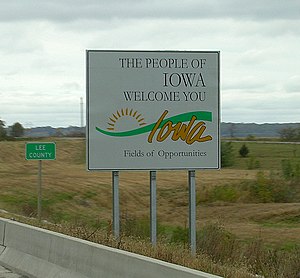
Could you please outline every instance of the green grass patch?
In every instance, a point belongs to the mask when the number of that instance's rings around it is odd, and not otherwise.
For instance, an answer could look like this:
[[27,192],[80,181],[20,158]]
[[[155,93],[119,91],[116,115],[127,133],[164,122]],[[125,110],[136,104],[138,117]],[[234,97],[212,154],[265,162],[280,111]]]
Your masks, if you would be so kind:
[[272,176],[268,176],[263,172],[258,172],[255,180],[247,181],[240,182],[240,183],[217,186],[206,189],[205,188],[205,192],[198,193],[198,198],[197,196],[198,203],[205,202],[205,203],[216,202],[220,201],[221,202],[236,203],[234,202],[253,203],[279,203],[298,202],[300,198],[300,188],[294,183],[292,183],[281,178],[274,179]]
[[252,142],[246,143],[247,148],[248,146],[249,152],[248,157],[244,158],[239,155],[239,151],[242,146],[245,142],[232,142],[233,151],[235,156],[234,165],[230,168],[243,169],[248,169],[249,165],[255,166],[259,166],[260,169],[271,170],[281,170],[281,161],[285,159],[289,159],[293,163],[299,161],[300,157],[300,144],[290,144],[268,143],[264,143]]
[[84,192],[83,196],[81,196],[85,199],[92,199],[96,197],[98,195],[97,192],[93,191],[89,191],[91,190]]
[[299,227],[299,223],[298,225],[295,223],[291,223],[283,221],[278,222],[266,221],[259,221],[260,225],[264,227],[272,228],[276,228],[280,229],[285,228],[297,228]]
[[266,227],[281,228],[296,228],[300,227],[300,214],[296,215],[279,217],[271,219],[260,221],[257,222]]

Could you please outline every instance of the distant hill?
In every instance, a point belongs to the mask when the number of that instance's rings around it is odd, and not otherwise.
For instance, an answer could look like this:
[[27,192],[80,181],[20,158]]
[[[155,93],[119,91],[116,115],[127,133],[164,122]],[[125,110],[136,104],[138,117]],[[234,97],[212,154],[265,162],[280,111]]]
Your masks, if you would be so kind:
[[80,127],[72,126],[65,128],[54,128],[50,126],[45,126],[47,127],[40,127],[25,129],[24,136],[25,137],[49,137],[53,136],[58,137],[72,136],[77,137],[81,137],[85,135],[85,127]]
[[[235,137],[242,138],[250,136],[259,137],[280,137],[280,131],[285,128],[300,128],[300,123],[293,123],[277,124],[279,123],[272,124],[264,123],[266,124],[246,123],[221,123],[221,137]],[[67,136],[80,137],[84,136],[85,132],[85,127],[80,127],[72,126],[65,128],[54,128],[50,126],[40,127],[25,129],[24,137],[45,137],[54,136],[63,137]]]
[[250,136],[259,137],[280,137],[280,132],[282,129],[289,128],[300,128],[300,123],[287,123],[281,124],[277,123],[271,124],[266,123],[262,124],[250,123],[221,123],[221,136],[224,137],[246,137]]

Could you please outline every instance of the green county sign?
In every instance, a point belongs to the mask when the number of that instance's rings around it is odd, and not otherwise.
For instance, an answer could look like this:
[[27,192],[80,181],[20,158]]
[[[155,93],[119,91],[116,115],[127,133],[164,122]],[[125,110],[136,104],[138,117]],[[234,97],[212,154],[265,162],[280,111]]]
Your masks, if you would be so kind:
[[56,144],[52,142],[48,143],[44,142],[35,142],[33,143],[26,143],[26,160],[55,160],[56,158]]

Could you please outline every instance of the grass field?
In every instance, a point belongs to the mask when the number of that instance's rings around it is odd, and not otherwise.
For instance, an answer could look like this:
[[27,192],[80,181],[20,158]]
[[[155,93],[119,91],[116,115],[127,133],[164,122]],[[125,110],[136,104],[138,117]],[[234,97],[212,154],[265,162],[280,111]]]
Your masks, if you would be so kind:
[[[300,144],[287,144],[247,142],[246,144],[250,151],[248,157],[242,159],[237,153],[244,142],[232,142],[236,161],[233,166],[219,170],[196,171],[197,201],[197,227],[199,231],[210,225],[216,225],[235,236],[239,242],[262,241],[266,246],[280,250],[290,250],[300,247],[300,188],[299,179],[293,177],[288,180],[284,179],[282,171],[282,160],[288,161],[295,174],[300,164]],[[107,227],[111,219],[112,198],[111,185],[111,172],[87,172],[85,164],[85,141],[81,139],[48,139],[44,141],[55,141],[57,145],[57,159],[53,161],[43,161],[42,177],[43,189],[42,217],[53,223],[68,222],[71,226],[75,223],[92,227],[96,225]],[[25,142],[16,141],[14,142],[0,142],[0,209],[13,213],[30,217],[36,217],[38,161],[25,161]],[[159,171],[157,175],[157,210],[159,225],[159,238],[171,237],[174,231],[184,231],[188,224],[188,188],[186,171]],[[148,232],[149,206],[149,172],[120,172],[120,203],[123,227],[137,225]]]

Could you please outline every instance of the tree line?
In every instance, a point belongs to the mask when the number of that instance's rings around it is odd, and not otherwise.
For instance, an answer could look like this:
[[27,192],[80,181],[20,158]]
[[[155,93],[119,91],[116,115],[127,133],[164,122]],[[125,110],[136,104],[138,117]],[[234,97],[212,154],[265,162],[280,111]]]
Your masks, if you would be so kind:
[[[25,130],[21,123],[17,122],[12,125],[13,126],[6,127],[5,125],[5,121],[4,121],[0,119],[0,140],[6,140],[10,138],[14,138],[21,137],[24,135]],[[292,127],[288,127],[284,128],[279,131],[280,140],[282,141],[295,142],[299,142],[300,140],[300,124],[299,126],[294,128]],[[59,129],[57,132],[59,133]],[[254,136],[251,137],[255,138]]]
[[24,128],[21,123],[17,122],[7,128],[5,126],[5,122],[2,120],[0,120],[0,140],[6,140],[12,137],[12,138],[21,137],[24,135]]

